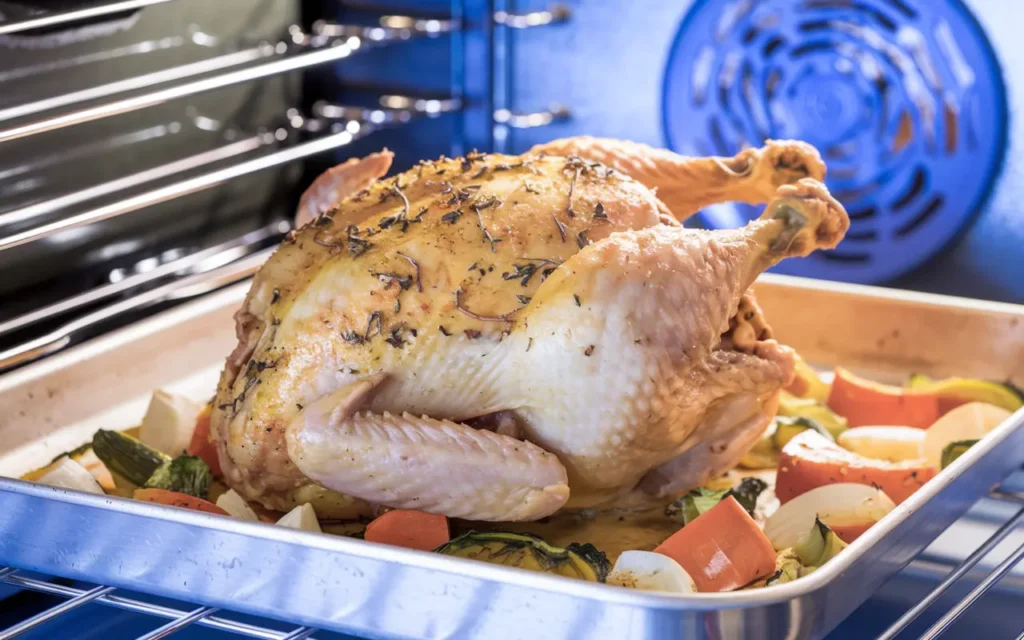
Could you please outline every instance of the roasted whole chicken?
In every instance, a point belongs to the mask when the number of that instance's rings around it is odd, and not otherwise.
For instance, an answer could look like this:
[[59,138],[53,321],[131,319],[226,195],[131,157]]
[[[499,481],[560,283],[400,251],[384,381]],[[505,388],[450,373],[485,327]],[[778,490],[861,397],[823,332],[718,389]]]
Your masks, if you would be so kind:
[[[509,521],[538,519],[564,508],[636,507],[666,500],[731,467],[771,422],[780,390],[793,376],[793,353],[775,340],[748,288],[762,271],[785,258],[836,246],[849,226],[847,215],[821,183],[825,169],[816,151],[799,142],[773,142],[730,158],[690,158],[624,141],[574,137],[540,146],[521,156],[476,154],[424,163],[384,181],[392,156],[387,151],[335,167],[315,182],[300,202],[298,228],[258,273],[236,319],[239,342],[220,379],[211,423],[226,481],[243,496],[279,511],[310,501],[322,519],[366,515],[377,505],[421,510],[474,520]],[[762,216],[739,230],[687,230],[679,222],[708,204],[730,200],[768,204]]]

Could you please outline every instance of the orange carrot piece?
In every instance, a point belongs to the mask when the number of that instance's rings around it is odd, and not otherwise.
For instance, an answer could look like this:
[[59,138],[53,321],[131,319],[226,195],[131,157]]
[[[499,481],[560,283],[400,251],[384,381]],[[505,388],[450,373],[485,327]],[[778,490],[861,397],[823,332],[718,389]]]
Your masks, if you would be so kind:
[[936,474],[936,470],[925,459],[904,461],[895,463],[866,457],[847,450],[815,432],[808,430],[797,435],[784,446],[780,455],[776,483],[776,495],[782,504],[812,489],[829,484],[844,483],[857,483],[873,486],[883,491],[897,504],[901,503]]
[[693,579],[699,592],[713,592],[737,589],[757,579],[771,574],[775,570],[776,554],[770,542],[753,519],[733,497],[729,496],[688,524],[659,545],[654,551],[670,557],[680,564]]
[[368,541],[427,551],[432,551],[450,540],[448,522],[445,516],[414,510],[391,510],[375,519],[366,527],[364,539]]
[[919,391],[881,384],[856,376],[844,368],[837,367],[827,404],[836,413],[846,418],[850,427],[870,425],[902,425],[926,429],[940,417],[939,396],[933,392]]
[[853,525],[829,525],[833,532],[842,540],[848,544],[851,543],[872,527],[874,523],[862,523]]
[[196,423],[187,452],[191,455],[199,457],[209,466],[214,477],[222,477],[216,445],[210,439],[210,429],[211,405],[206,405],[196,418]]
[[163,489],[151,488],[144,488],[134,490],[133,498],[137,500],[193,510],[227,516],[227,512],[210,502],[187,494]]

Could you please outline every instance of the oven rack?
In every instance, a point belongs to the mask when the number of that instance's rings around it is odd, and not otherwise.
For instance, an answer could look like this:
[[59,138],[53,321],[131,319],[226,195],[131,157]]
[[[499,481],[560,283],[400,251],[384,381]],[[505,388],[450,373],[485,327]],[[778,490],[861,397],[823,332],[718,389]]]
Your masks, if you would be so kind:
[[[423,117],[433,117],[462,110],[462,100],[456,87],[451,98],[441,99],[410,95],[382,95],[379,109],[316,102],[307,117],[294,108],[284,114],[285,125],[267,128],[226,141],[221,146],[121,177],[0,213],[0,252],[222,185],[231,180],[341,148],[383,127],[398,126]],[[0,143],[116,116],[211,91],[342,60],[362,50],[423,37],[453,36],[453,49],[464,49],[462,14],[455,12],[451,18],[427,18],[405,15],[385,15],[370,26],[316,20],[307,33],[295,23],[286,29],[287,37],[275,42],[265,41],[210,58],[0,109]],[[193,276],[248,255],[280,239],[291,227],[283,220],[211,248],[149,260],[134,273],[121,274],[111,282],[0,323],[0,337],[174,277]],[[164,299],[171,283],[152,291],[146,291],[69,321],[46,334],[0,351],[0,372],[61,349],[89,329],[114,318],[114,311],[136,310]],[[143,0],[136,2],[110,2],[93,7],[92,12],[58,12],[18,21],[0,22],[0,34],[46,27],[162,3],[170,0]],[[570,117],[570,109],[558,104],[537,112],[514,113],[503,99],[492,100],[492,126],[495,131],[543,126]],[[540,27],[569,20],[570,11],[558,3],[543,11],[511,14],[498,4],[491,17],[496,31]],[[81,211],[69,211],[73,207],[171,179],[178,180]],[[227,284],[247,277],[251,271],[239,267]],[[507,58],[507,42],[494,41],[499,57]],[[504,79],[495,78],[495,93],[504,95]],[[206,167],[208,171],[180,179],[181,175]]]
[[172,0],[106,0],[105,2],[95,3],[91,6],[82,8],[51,11],[34,11],[29,15],[11,20],[0,21],[0,35],[5,35],[37,29],[52,27],[88,19],[106,16],[120,12],[131,11],[168,2]]
[[[237,621],[218,615],[220,609],[204,606],[185,608],[155,604],[136,598],[114,594],[116,588],[99,585],[90,588],[67,586],[45,578],[21,575],[15,567],[0,567],[0,583],[31,591],[58,596],[66,600],[0,632],[0,640],[8,640],[55,619],[59,616],[91,602],[167,620],[167,624],[141,636],[138,640],[153,640],[165,637],[195,624],[245,637],[269,640],[295,640],[312,637],[319,630],[301,625],[289,631],[280,631],[268,627]],[[996,489],[987,496],[991,499],[1015,504],[1017,511],[974,551],[949,571],[945,578],[914,606],[878,636],[878,640],[902,640],[910,637],[903,633],[919,616],[929,610],[941,596],[957,583],[994,550],[996,546],[1016,530],[1024,519],[1024,494]],[[924,640],[939,638],[987,592],[999,583],[1024,557],[1023,542],[986,574],[977,578],[978,584],[917,638]]]

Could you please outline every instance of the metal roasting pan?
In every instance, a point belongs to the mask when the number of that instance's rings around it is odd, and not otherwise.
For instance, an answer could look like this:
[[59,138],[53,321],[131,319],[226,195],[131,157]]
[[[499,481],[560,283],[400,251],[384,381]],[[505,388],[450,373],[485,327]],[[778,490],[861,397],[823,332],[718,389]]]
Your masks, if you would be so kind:
[[[1024,409],[1001,425],[827,565],[804,579],[769,589],[682,597],[641,592],[448,557],[113,498],[62,490],[0,477],[0,565],[124,588],[368,637],[401,638],[789,638],[822,637],[963,514],[968,507],[1024,461]],[[151,391],[158,386],[202,399],[211,394],[219,368],[235,342],[231,317],[249,285],[243,284],[222,290],[0,377],[0,474],[15,476],[47,462],[55,455],[86,441],[97,428],[127,428],[139,422]],[[756,284],[757,295],[778,337],[824,368],[839,363],[877,378],[898,380],[912,371],[938,376],[962,375],[1024,383],[1024,307],[766,275]]]

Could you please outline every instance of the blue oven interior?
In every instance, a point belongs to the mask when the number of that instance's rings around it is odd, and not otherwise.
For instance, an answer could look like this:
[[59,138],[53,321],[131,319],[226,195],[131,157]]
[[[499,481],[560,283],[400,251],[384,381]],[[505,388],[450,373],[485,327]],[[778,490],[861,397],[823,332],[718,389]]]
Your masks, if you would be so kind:
[[[851,212],[852,229],[839,249],[777,267],[786,273],[1011,301],[1024,301],[1024,216],[1019,212],[1021,160],[1012,152],[1024,133],[1014,117],[1024,91],[1024,70],[1019,63],[1019,7],[1002,0],[863,0],[698,0],[691,3],[580,1],[550,5],[542,2],[406,1],[388,4],[388,8],[430,16],[461,15],[467,29],[451,39],[423,39],[340,62],[332,71],[340,98],[350,100],[387,91],[432,97],[457,96],[465,102],[462,112],[368,139],[351,150],[362,154],[386,145],[397,152],[399,168],[423,158],[475,148],[516,153],[555,137],[583,134],[629,138],[691,154],[728,155],[769,138],[800,138],[814,143],[829,163],[828,186]],[[712,227],[738,226],[757,213],[751,206],[719,205],[703,212],[694,223]],[[489,14],[514,11],[517,15],[550,13],[543,29],[490,21]],[[361,10],[338,9],[339,19],[374,19],[374,12],[362,4]]]

